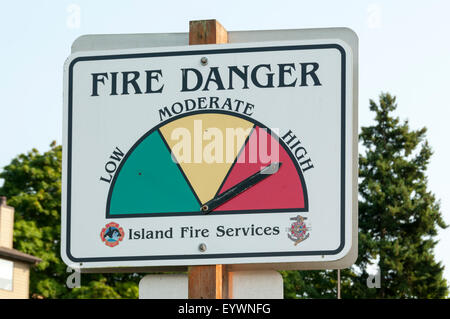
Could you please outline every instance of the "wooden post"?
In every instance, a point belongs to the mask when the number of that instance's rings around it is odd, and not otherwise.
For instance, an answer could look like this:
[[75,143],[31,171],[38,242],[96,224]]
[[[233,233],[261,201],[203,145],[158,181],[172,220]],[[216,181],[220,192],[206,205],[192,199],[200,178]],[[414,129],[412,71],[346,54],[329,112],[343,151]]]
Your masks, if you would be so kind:
[[223,44],[228,42],[228,34],[225,28],[216,20],[200,20],[196,21],[190,21],[189,26],[189,45],[206,44]]
[[338,284],[337,289],[337,299],[341,299],[341,282],[340,269],[337,269],[337,286]]
[[[231,290],[228,284],[231,275],[227,270],[226,265],[210,265],[206,266],[195,266],[189,267],[188,278],[188,299],[224,299],[231,298]],[[200,20],[189,22],[189,45],[208,44],[223,44],[228,42],[228,34],[224,27],[216,20]]]

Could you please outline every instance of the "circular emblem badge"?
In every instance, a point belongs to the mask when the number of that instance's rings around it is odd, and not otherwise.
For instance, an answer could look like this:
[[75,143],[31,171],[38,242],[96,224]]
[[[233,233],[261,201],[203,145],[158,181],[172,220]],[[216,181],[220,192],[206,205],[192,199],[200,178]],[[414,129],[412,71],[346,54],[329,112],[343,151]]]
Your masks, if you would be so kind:
[[105,226],[102,230],[100,235],[101,239],[105,244],[106,245],[110,247],[114,247],[116,246],[123,240],[124,236],[124,232],[123,228],[119,226],[119,224],[112,222],[105,225]]
[[308,218],[303,217],[298,215],[298,216],[289,219],[294,221],[291,225],[291,226],[288,230],[288,236],[293,242],[294,240],[294,245],[296,245],[305,240],[309,237],[309,229],[306,225],[304,221]]

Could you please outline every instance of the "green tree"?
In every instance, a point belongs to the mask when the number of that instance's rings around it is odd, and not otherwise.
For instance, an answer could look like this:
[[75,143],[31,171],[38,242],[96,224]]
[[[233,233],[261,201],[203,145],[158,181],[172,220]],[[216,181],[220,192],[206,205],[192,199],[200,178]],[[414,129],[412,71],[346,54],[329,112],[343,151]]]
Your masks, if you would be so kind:
[[331,299],[337,297],[337,275],[336,271],[330,270],[311,270],[307,271],[282,271],[281,273],[284,283],[284,298],[289,299],[297,299],[310,298],[314,299],[321,298],[327,298]]
[[[448,292],[447,282],[443,277],[444,265],[435,261],[434,252],[438,227],[447,228],[441,215],[439,203],[428,189],[426,171],[433,152],[425,138],[426,128],[411,131],[408,121],[402,122],[391,114],[397,109],[396,98],[387,93],[380,95],[379,103],[370,100],[370,110],[375,113],[375,125],[363,127],[360,136],[365,152],[359,156],[360,172],[359,194],[361,198],[359,204],[359,252],[357,265],[362,274],[353,280],[354,287],[346,286],[345,296],[387,298],[444,298]],[[380,271],[381,289],[366,289],[367,267],[375,260]],[[354,288],[359,294],[351,293]]]
[[[363,127],[360,136],[364,152],[359,157],[359,253],[355,266],[341,271],[342,298],[445,298],[448,293],[447,283],[443,276],[444,266],[439,262],[435,262],[434,251],[438,227],[446,228],[440,210],[439,203],[433,194],[428,190],[426,172],[432,153],[431,149],[425,138],[426,129],[411,130],[407,121],[400,122],[399,118],[392,116],[397,107],[396,98],[387,93],[380,95],[379,104],[370,99],[370,110],[375,113],[375,125]],[[285,294],[289,297],[297,296],[308,297],[336,297],[330,291],[330,284],[335,276],[331,271],[316,271],[285,275],[285,284],[289,290]],[[381,285],[379,289],[367,288],[368,267],[375,264],[380,271]],[[298,283],[297,288],[293,283]]]
[[62,148],[53,142],[47,152],[40,154],[35,148],[26,154],[20,154],[7,165],[0,174],[0,178],[4,179],[4,183],[0,190],[0,195],[7,196],[9,205],[15,208],[14,240],[14,247],[23,252],[34,255],[42,259],[41,263],[31,270],[30,281],[30,293],[31,297],[58,298],[137,298],[138,294],[137,284],[140,278],[138,274],[113,274],[109,275],[93,274],[82,274],[81,279],[82,288],[70,289],[66,287],[66,280],[70,274],[66,272],[67,267],[60,258],[61,206],[61,168]]

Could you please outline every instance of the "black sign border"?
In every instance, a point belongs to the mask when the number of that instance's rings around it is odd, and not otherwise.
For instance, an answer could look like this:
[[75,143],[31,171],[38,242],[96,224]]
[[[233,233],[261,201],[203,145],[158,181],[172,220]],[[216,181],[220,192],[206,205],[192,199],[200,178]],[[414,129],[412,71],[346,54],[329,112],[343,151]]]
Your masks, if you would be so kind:
[[[67,169],[66,206],[66,256],[73,262],[81,263],[86,262],[142,261],[151,260],[211,259],[216,258],[243,258],[276,257],[330,255],[335,255],[340,253],[345,247],[345,189],[346,181],[345,179],[346,125],[346,52],[342,46],[335,43],[330,44],[298,45],[240,48],[206,49],[183,51],[140,53],[92,56],[78,57],[72,60],[68,69],[68,116]],[[341,213],[340,226],[341,230],[340,239],[340,245],[334,250],[312,251],[268,252],[246,253],[204,254],[182,255],[133,256],[103,257],[91,257],[79,258],[72,255],[70,250],[71,222],[71,185],[72,163],[72,135],[73,99],[73,70],[76,63],[83,61],[130,59],[142,58],[204,55],[259,52],[301,50],[315,50],[317,49],[337,49],[341,54],[341,173],[340,207]]]

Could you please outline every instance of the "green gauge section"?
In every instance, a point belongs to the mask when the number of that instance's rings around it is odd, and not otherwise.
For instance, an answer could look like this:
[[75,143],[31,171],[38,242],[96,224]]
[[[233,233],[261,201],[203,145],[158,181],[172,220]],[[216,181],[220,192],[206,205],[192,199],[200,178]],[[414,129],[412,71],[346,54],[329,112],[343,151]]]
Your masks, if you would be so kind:
[[199,212],[199,203],[194,194],[190,186],[179,168],[177,163],[172,160],[171,154],[160,134],[157,129],[143,139],[124,161],[124,165],[122,166],[113,186],[113,190],[110,194],[109,208],[108,211],[110,216],[121,215],[136,215],[152,213],[160,213],[195,212]]

